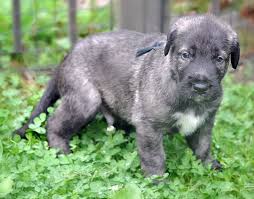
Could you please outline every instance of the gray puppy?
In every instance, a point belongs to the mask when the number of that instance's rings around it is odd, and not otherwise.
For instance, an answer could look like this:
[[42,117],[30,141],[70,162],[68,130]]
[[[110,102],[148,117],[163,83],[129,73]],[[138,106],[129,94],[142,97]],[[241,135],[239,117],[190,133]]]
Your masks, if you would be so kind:
[[196,156],[205,163],[211,163],[214,169],[220,169],[221,165],[212,157],[210,152],[211,138],[215,115],[221,101],[222,95],[221,81],[226,73],[230,58],[233,69],[237,67],[239,59],[240,50],[237,35],[228,25],[209,15],[201,15],[180,18],[172,26],[167,36],[162,34],[145,34],[129,31],[122,31],[106,33],[91,36],[79,42],[65,58],[56,71],[39,103],[33,112],[28,122],[20,129],[16,131],[19,135],[24,136],[27,128],[34,118],[54,103],[57,99],[61,98],[61,103],[53,115],[47,121],[47,137],[49,146],[59,148],[65,153],[70,153],[69,142],[72,135],[90,122],[98,112],[102,111],[112,126],[114,122],[114,118],[118,118],[122,121],[135,127],[138,151],[140,156],[141,166],[146,175],[162,175],[165,171],[165,157],[162,140],[164,132],[174,128],[185,136],[188,144]]

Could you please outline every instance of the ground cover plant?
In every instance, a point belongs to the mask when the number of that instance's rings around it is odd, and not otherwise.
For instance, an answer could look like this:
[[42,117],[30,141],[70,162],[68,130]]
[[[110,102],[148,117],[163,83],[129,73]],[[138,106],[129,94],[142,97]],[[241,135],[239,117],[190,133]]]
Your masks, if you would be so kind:
[[[43,86],[49,77],[42,75],[38,75],[35,82],[29,85],[17,74],[6,69],[0,73],[0,174],[0,197],[9,198],[124,198],[132,199],[147,198],[247,198],[253,198],[254,192],[254,136],[254,88],[253,84],[245,85],[235,83],[228,77],[225,82],[225,90],[224,99],[216,120],[213,139],[213,153],[224,165],[224,172],[215,172],[201,165],[199,161],[195,159],[181,135],[171,136],[165,136],[164,142],[167,155],[167,172],[163,178],[163,183],[155,186],[150,179],[143,178],[135,145],[135,132],[127,137],[123,131],[111,132],[106,132],[106,124],[100,115],[87,128],[83,129],[80,136],[75,136],[71,142],[72,154],[56,156],[56,150],[48,148],[45,136],[45,114],[41,114],[30,127],[27,136],[27,140],[22,140],[17,136],[11,138],[11,132],[20,126],[23,121],[28,118],[34,105],[42,94]],[[48,111],[51,115],[55,107],[50,107]]]
[[[164,182],[155,186],[150,178],[145,178],[142,174],[135,144],[135,132],[128,136],[122,131],[110,132],[106,131],[106,124],[101,115],[97,116],[95,120],[77,136],[72,139],[71,146],[73,153],[67,156],[63,155],[57,156],[57,151],[48,147],[45,134],[46,114],[41,114],[30,127],[27,134],[27,140],[23,140],[16,136],[11,138],[11,133],[20,126],[29,116],[34,106],[41,96],[49,76],[39,74],[35,76],[35,82],[28,82],[22,79],[20,75],[10,70],[10,58],[8,54],[12,51],[10,7],[10,1],[1,1],[0,29],[5,30],[0,33],[0,53],[4,54],[0,61],[0,197],[9,199],[16,198],[51,198],[55,199],[70,198],[97,198],[124,199],[161,199],[224,198],[239,198],[252,199],[254,195],[254,83],[244,84],[233,81],[229,74],[225,81],[225,92],[222,105],[216,119],[213,137],[213,152],[215,156],[224,166],[223,172],[214,172],[203,166],[192,154],[181,135],[165,136],[164,143],[167,156],[167,173],[160,179]],[[45,0],[41,1],[28,0],[22,2],[22,8],[23,16],[22,21],[25,63],[31,67],[41,65],[58,64],[69,47],[66,24],[67,24],[67,6],[60,1]],[[108,30],[109,26],[102,26],[95,30],[87,25],[92,23],[97,24],[108,24],[109,9],[103,9],[98,12],[78,12],[78,23],[81,36],[85,36],[91,32]],[[48,109],[49,114],[53,114],[54,106]],[[246,70],[248,74],[243,77],[253,74]],[[253,63],[250,64],[252,70]]]

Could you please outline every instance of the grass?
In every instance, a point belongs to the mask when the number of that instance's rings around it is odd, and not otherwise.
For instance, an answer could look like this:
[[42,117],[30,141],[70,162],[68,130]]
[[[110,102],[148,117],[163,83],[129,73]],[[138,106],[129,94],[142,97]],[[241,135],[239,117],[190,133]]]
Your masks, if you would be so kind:
[[[19,75],[9,69],[10,55],[0,57],[0,194],[0,198],[12,199],[35,198],[51,198],[55,199],[70,198],[89,198],[138,199],[142,198],[153,199],[186,199],[242,198],[252,199],[254,194],[254,88],[253,84],[243,85],[232,81],[230,77],[226,78],[224,99],[216,120],[213,139],[213,153],[224,165],[224,172],[215,172],[205,167],[195,158],[187,147],[183,138],[179,135],[172,137],[165,136],[164,143],[167,159],[167,173],[162,177],[163,183],[156,185],[152,184],[152,179],[143,177],[136,148],[135,133],[127,137],[123,131],[111,132],[106,132],[106,124],[100,115],[86,128],[82,130],[81,136],[75,136],[70,143],[73,153],[67,156],[61,155],[57,157],[56,150],[48,148],[45,133],[45,127],[46,119],[45,114],[40,115],[29,128],[26,141],[17,136],[11,137],[12,131],[18,128],[29,117],[34,106],[42,95],[43,89],[49,77],[44,75],[36,75],[36,82],[31,84],[21,79]],[[44,0],[46,1],[25,0],[22,4],[22,21],[25,64],[29,66],[45,65],[58,63],[69,47],[67,32],[67,6],[61,1]],[[106,7],[96,12],[84,10],[78,12],[79,36],[83,37],[92,32],[108,30],[109,9]],[[11,1],[3,1],[1,5],[2,9],[0,13],[0,29],[5,31],[0,32],[0,53],[8,54],[12,51],[11,22]],[[48,111],[51,115],[55,109],[51,107]],[[203,11],[201,6],[199,12]],[[39,133],[38,137],[35,132]]]
[[[49,77],[38,75],[36,83],[28,85],[16,74],[9,71],[0,73],[0,177],[0,196],[8,199],[15,198],[94,198],[133,199],[146,198],[150,199],[157,198],[189,198],[241,198],[252,199],[254,194],[254,127],[254,86],[233,83],[228,76],[225,82],[225,96],[216,120],[213,139],[213,153],[224,165],[224,172],[215,172],[201,165],[199,161],[195,159],[182,137],[178,135],[172,138],[165,135],[164,143],[167,156],[167,166],[168,172],[163,176],[164,182],[158,185],[152,184],[152,179],[144,178],[140,166],[135,144],[135,132],[127,137],[122,131],[112,132],[106,132],[106,124],[100,115],[89,126],[83,130],[80,137],[75,136],[71,142],[72,154],[56,156],[56,150],[48,148],[44,130],[45,120],[44,114],[36,120],[35,126],[31,126],[27,136],[28,140],[22,140],[17,136],[11,138],[11,132],[20,126],[29,116],[34,106],[42,94],[43,88]],[[39,132],[41,136],[36,136],[35,131]],[[52,114],[53,107],[48,111]]]

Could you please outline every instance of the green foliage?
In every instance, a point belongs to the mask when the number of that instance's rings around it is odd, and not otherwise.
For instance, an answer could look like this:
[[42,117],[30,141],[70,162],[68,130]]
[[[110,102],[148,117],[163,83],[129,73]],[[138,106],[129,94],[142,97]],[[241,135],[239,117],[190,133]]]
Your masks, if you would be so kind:
[[3,148],[1,140],[0,141],[0,161],[1,161],[3,153]]
[[137,185],[133,184],[127,184],[125,187],[119,190],[113,195],[112,199],[142,199],[142,196],[140,188]]
[[211,2],[210,0],[196,0],[192,1],[188,0],[189,1],[183,1],[177,2],[176,0],[173,4],[172,11],[178,14],[185,14],[189,12],[193,12],[194,11],[198,13],[206,13],[208,9],[209,5]]
[[[70,44],[68,34],[68,6],[67,1],[59,0],[45,0],[41,1],[35,0],[26,0],[21,2],[21,19],[22,39],[22,43],[24,46],[24,52],[23,57],[26,65],[30,67],[37,67],[41,65],[45,66],[59,63],[62,58],[70,48]],[[78,8],[77,13],[77,17],[78,33],[79,37],[84,37],[92,33],[109,30],[110,22],[110,11],[109,6],[104,6],[106,7],[92,9]],[[1,59],[9,59],[8,53],[13,52],[12,13],[12,1],[1,1],[0,24],[0,55],[3,51],[7,56],[0,56]]]
[[11,178],[7,177],[9,178],[4,179],[1,183],[0,181],[0,198],[4,198],[6,196],[12,191],[13,181],[12,182]]
[[34,119],[33,123],[29,125],[29,129],[32,131],[33,131],[39,134],[45,134],[46,132],[45,127],[42,125],[45,123],[46,119],[46,113],[41,113],[39,116]]
[[[29,116],[34,106],[42,94],[41,87],[48,78],[39,76],[39,83],[32,85],[27,85],[15,73],[5,71],[0,74],[0,185],[0,196],[8,199],[17,198],[105,198],[117,199],[162,198],[168,199],[183,198],[189,199],[200,198],[239,198],[252,199],[254,194],[254,163],[253,159],[254,153],[253,141],[254,133],[254,86],[237,84],[233,83],[230,78],[226,78],[224,99],[216,120],[213,139],[213,153],[224,165],[224,172],[215,172],[204,166],[193,156],[181,135],[171,136],[165,135],[164,143],[166,154],[167,173],[162,177],[144,178],[141,170],[136,148],[135,135],[126,136],[123,131],[116,131],[110,132],[106,131],[106,124],[100,116],[83,130],[80,137],[74,136],[70,144],[73,152],[69,155],[57,155],[56,149],[49,149],[45,135],[45,114],[41,114],[30,127],[27,133],[27,140],[20,139],[19,136],[10,137],[13,130],[18,128]],[[55,108],[51,107],[47,110],[51,115]],[[153,184],[154,179],[162,182],[157,185]]]
[[[212,5],[212,1],[210,0],[183,0],[179,1],[177,0],[173,0],[171,4],[172,6],[172,11],[177,14],[184,15],[186,15],[186,13],[194,12],[199,13],[205,13],[209,11],[209,7],[211,10]],[[227,7],[226,9],[231,11],[234,10],[240,11],[239,10],[243,7],[241,6],[246,5],[248,4],[248,0],[239,0],[235,1],[230,1],[230,3]]]

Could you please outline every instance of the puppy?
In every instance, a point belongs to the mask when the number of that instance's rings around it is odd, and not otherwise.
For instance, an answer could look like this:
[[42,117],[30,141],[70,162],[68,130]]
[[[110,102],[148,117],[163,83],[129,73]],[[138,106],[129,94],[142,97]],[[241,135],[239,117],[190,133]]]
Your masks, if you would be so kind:
[[222,98],[222,89],[221,82],[227,70],[229,61],[234,69],[238,66],[240,51],[237,35],[230,27],[213,16],[207,15],[199,15],[180,18],[172,26],[167,36],[163,34],[146,34],[130,31],[121,31],[105,33],[91,36],[77,43],[56,70],[54,75],[50,81],[46,90],[39,103],[33,112],[30,119],[23,127],[16,131],[19,135],[24,136],[26,130],[35,117],[42,113],[58,99],[61,98],[61,102],[54,114],[47,120],[47,138],[50,147],[58,148],[65,153],[70,153],[69,142],[73,134],[89,123],[100,110],[107,116],[109,124],[114,126],[114,118],[118,118],[126,123],[135,127],[136,131],[137,146],[142,168],[146,175],[162,175],[165,170],[165,155],[163,147],[163,132],[171,128],[176,130],[184,136],[195,155],[205,163],[211,163],[214,169],[220,169],[221,165],[211,156],[211,141],[214,119]]

